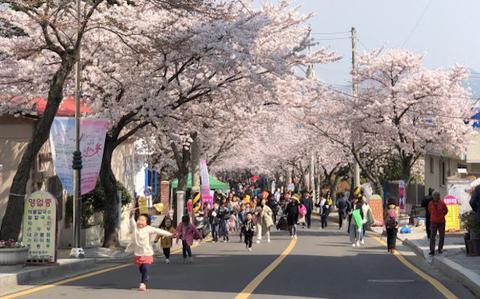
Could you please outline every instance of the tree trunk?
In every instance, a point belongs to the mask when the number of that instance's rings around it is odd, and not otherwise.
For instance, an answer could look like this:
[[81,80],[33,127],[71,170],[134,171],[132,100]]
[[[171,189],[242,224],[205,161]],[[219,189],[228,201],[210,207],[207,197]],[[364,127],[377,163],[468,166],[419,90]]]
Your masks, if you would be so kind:
[[182,191],[186,192],[187,191],[188,177],[188,171],[185,171],[185,168],[183,171],[179,171],[177,175],[178,183],[177,191]]
[[30,171],[37,155],[43,145],[48,139],[53,121],[63,97],[63,89],[66,78],[71,71],[75,62],[73,55],[63,59],[59,68],[54,75],[50,84],[46,108],[43,115],[36,125],[33,135],[24,152],[12,182],[6,210],[2,223],[0,233],[0,239],[17,239],[20,233],[23,218],[24,202],[26,187],[30,175]]
[[104,236],[103,247],[110,248],[119,247],[119,240],[118,236],[120,220],[119,217],[119,212],[120,200],[118,196],[116,180],[111,167],[111,162],[114,149],[114,143],[111,138],[107,135],[105,142],[104,152],[100,174],[100,182],[105,193],[106,200],[103,214],[104,232]]
[[401,159],[401,179],[404,180],[406,185],[408,185],[411,179],[411,177],[412,161],[413,157],[409,156]]
[[374,182],[373,183],[373,187],[374,193],[379,195],[383,197],[383,186],[381,182],[377,181],[376,181]]

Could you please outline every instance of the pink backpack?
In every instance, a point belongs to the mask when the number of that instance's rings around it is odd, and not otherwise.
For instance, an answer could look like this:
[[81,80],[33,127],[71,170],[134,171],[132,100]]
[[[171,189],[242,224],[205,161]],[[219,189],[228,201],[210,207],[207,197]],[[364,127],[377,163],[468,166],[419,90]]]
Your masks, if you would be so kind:
[[301,216],[305,216],[307,213],[307,208],[302,204],[300,204],[298,208],[298,212]]

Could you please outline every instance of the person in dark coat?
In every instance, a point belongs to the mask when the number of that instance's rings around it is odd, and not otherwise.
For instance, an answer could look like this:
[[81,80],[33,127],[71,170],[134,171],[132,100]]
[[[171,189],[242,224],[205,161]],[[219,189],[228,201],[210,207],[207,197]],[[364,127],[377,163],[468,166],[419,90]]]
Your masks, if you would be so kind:
[[427,238],[430,239],[431,234],[430,225],[431,227],[430,214],[428,207],[429,203],[433,200],[433,194],[434,190],[433,188],[429,188],[428,193],[428,195],[423,198],[421,206],[424,208],[425,208],[425,218],[426,224],[425,222],[426,228]]
[[346,198],[345,197],[344,193],[339,193],[337,196],[336,206],[338,211],[339,221],[339,229],[341,229],[344,221],[347,215],[348,203],[348,199]]
[[287,216],[287,220],[289,232],[291,237],[293,238],[297,238],[297,227],[296,227],[299,217],[298,209],[300,205],[300,203],[298,195],[291,195],[291,200],[287,205],[285,212]]
[[307,211],[307,213],[305,216],[307,227],[308,228],[312,227],[311,226],[311,219],[314,206],[314,204],[312,198],[308,192],[304,192],[304,195],[302,199],[301,200],[301,204],[302,204],[306,207]]

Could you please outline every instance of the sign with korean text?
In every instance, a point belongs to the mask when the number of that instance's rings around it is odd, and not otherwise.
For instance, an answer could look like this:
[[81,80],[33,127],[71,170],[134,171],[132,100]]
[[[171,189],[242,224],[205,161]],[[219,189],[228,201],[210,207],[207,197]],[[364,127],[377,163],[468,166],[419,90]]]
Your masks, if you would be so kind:
[[369,203],[369,205],[372,211],[372,213],[376,222],[375,224],[378,225],[383,225],[384,213],[383,204],[383,200],[379,195],[375,194],[370,198]]
[[149,211],[148,203],[148,199],[144,196],[140,196],[138,199],[138,203],[139,213],[142,214],[150,214]]
[[[108,121],[104,119],[95,119],[85,118],[80,120],[81,133],[80,148],[82,155],[81,186],[81,195],[86,194],[94,189],[97,181],[102,161],[104,148],[105,137],[108,125]],[[56,173],[59,177],[62,183],[63,187],[69,194],[73,194],[73,178],[72,159],[75,148],[75,119],[66,117],[56,117],[52,125],[50,133],[50,140],[52,155]]]
[[26,200],[24,209],[23,238],[23,242],[29,249],[28,258],[28,262],[33,263],[52,263],[56,261],[56,213],[57,201],[53,195],[44,191],[33,192]]
[[212,208],[213,206],[213,197],[212,197],[210,192],[209,175],[206,160],[201,159],[199,163],[200,172],[201,184],[200,190],[202,199],[202,208],[205,203],[208,203]]
[[445,230],[448,231],[459,231],[460,229],[460,221],[459,214],[460,216],[459,207],[459,202],[457,197],[450,195],[449,195],[444,198],[445,205],[446,203],[448,210],[447,216],[446,214],[445,219],[446,221],[445,226]]

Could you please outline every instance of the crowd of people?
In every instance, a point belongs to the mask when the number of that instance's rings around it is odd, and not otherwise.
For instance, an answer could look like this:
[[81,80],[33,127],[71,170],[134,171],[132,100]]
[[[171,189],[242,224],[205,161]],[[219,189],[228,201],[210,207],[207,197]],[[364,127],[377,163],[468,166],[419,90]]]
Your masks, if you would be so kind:
[[[292,239],[298,239],[298,225],[308,229],[312,228],[312,215],[316,207],[321,221],[320,229],[328,228],[328,217],[334,206],[338,212],[338,229],[344,228],[346,223],[348,236],[353,247],[359,247],[365,244],[365,237],[368,226],[376,222],[371,209],[368,205],[363,188],[356,188],[351,196],[348,192],[344,193],[338,193],[335,202],[328,192],[324,194],[315,203],[311,192],[296,193],[289,191],[282,193],[278,190],[272,194],[265,190],[261,191],[254,188],[241,188],[237,190],[232,190],[227,194],[218,193],[214,198],[214,205],[206,204],[201,212],[207,217],[213,243],[220,242],[243,242],[246,250],[251,251],[254,243],[271,242],[271,233],[274,229],[286,231]],[[164,255],[166,263],[170,263],[170,253],[174,241],[181,242],[183,259],[184,263],[193,263],[192,250],[191,246],[195,240],[200,240],[204,237],[193,223],[191,214],[184,215],[175,227],[173,219],[166,216],[159,228],[151,227],[148,215],[139,215],[136,221],[132,210],[131,222],[132,238],[131,246],[141,275],[141,283],[138,290],[145,291],[148,280],[148,269],[153,260],[154,250],[151,243],[157,243]],[[388,251],[393,253],[395,249],[395,242],[399,224],[399,208],[394,200],[389,200],[385,211],[384,220],[387,235]],[[442,237],[441,224],[438,229]]]

